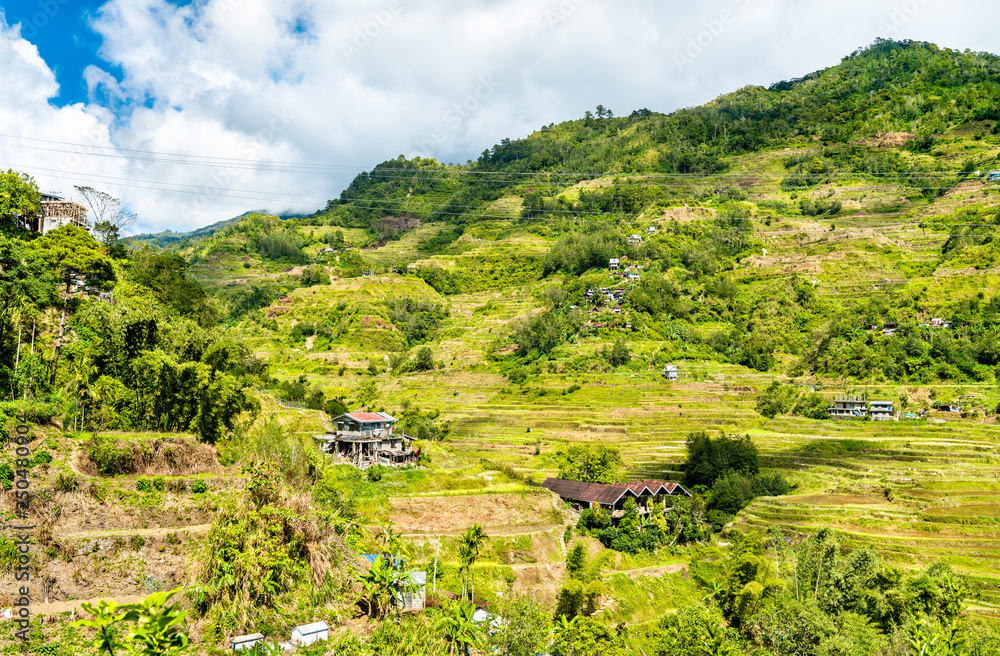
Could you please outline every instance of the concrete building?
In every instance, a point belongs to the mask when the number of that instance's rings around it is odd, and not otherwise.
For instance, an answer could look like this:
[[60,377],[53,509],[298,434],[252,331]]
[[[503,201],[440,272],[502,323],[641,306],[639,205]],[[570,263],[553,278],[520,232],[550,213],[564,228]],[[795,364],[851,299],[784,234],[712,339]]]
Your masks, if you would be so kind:
[[829,410],[831,418],[864,418],[868,416],[867,398],[863,395],[839,395],[835,398],[834,405]]
[[403,588],[397,593],[396,602],[402,611],[419,611],[425,609],[427,575],[426,571],[407,572],[410,590]]
[[868,405],[868,413],[871,419],[875,421],[891,421],[896,419],[894,408],[894,402],[890,401],[871,401]]
[[41,197],[41,214],[37,219],[34,230],[43,234],[65,225],[74,225],[83,229],[87,229],[87,209],[76,202],[68,201],[61,197],[53,194],[43,193]]

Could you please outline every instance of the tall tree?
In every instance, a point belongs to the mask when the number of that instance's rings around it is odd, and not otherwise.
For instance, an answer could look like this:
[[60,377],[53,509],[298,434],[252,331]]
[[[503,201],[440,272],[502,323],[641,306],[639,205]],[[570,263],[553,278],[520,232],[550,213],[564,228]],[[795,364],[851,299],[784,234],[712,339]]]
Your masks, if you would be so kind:
[[466,531],[459,539],[459,551],[463,569],[466,575],[463,598],[467,590],[474,601],[474,566],[488,538],[481,525],[477,523],[470,527]]
[[0,174],[0,227],[5,230],[20,229],[27,229],[41,209],[39,189],[33,178],[27,174],[10,169]]
[[114,246],[120,237],[120,232],[135,221],[136,215],[121,204],[121,200],[107,193],[88,186],[76,186],[75,190],[83,196],[94,215],[94,229],[103,244],[108,247]]
[[115,277],[111,262],[100,250],[97,243],[86,230],[71,225],[67,225],[51,231],[33,242],[31,246],[37,254],[46,260],[58,280],[64,283],[68,292],[75,281],[82,280],[89,285],[103,286],[108,283],[114,281]]

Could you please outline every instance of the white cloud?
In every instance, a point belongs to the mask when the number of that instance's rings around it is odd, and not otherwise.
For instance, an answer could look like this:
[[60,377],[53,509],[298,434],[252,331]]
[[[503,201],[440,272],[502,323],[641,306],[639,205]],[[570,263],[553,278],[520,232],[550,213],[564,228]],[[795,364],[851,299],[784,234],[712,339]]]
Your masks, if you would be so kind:
[[[83,159],[76,168],[82,182],[106,188],[126,199],[141,216],[141,229],[191,229],[256,207],[309,212],[340,192],[357,172],[398,154],[424,153],[446,161],[465,161],[506,137],[521,137],[542,125],[578,117],[601,102],[621,115],[643,106],[662,112],[700,103],[746,84],[768,84],[831,65],[880,36],[929,40],[951,47],[989,49],[998,20],[972,0],[848,0],[838,3],[806,3],[790,0],[717,0],[706,3],[590,0],[444,0],[430,4],[406,0],[201,0],[179,7],[164,0],[111,0],[98,12],[92,27],[104,38],[100,55],[113,66],[84,72],[92,97],[88,106],[55,107],[56,79],[31,45],[9,28],[0,33],[0,70],[5,87],[18,90],[0,97],[0,119],[8,132],[72,142],[116,144],[127,159]],[[331,169],[322,175],[153,162],[137,150],[197,156],[357,166],[353,170]],[[3,149],[0,155],[53,168],[63,154]]]
[[2,72],[3,92],[0,97],[0,166],[32,173],[43,191],[59,191],[73,197],[73,184],[93,184],[102,177],[122,177],[125,159],[88,157],[79,148],[68,148],[60,143],[81,143],[104,148],[112,147],[107,113],[98,108],[92,110],[80,104],[58,107],[49,103],[59,92],[54,74],[39,55],[36,47],[21,37],[19,26],[8,26],[0,17],[0,68]]

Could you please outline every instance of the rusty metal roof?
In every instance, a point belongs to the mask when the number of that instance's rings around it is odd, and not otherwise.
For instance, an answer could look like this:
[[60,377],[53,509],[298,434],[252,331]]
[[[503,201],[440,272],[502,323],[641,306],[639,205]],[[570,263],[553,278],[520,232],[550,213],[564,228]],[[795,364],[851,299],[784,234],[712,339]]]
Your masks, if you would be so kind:
[[378,412],[355,412],[353,413],[347,413],[336,418],[347,417],[353,420],[361,423],[392,422],[398,421],[399,420],[386,413]]
[[627,483],[617,483],[609,485],[549,478],[543,482],[542,486],[564,498],[608,505],[612,505],[618,502],[623,496],[630,495],[636,497],[659,494],[692,496],[678,483],[657,481],[635,481]]

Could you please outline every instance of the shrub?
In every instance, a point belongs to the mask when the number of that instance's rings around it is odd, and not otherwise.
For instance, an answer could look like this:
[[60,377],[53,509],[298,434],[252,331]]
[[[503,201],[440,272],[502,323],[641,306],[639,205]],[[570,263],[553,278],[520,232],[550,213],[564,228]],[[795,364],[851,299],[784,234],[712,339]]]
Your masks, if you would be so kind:
[[0,465],[0,485],[5,490],[9,490],[13,488],[14,472],[11,466],[5,462]]
[[143,493],[153,492],[153,484],[151,480],[147,478],[139,478],[136,482],[136,490]]
[[52,454],[46,450],[40,450],[35,453],[32,459],[33,464],[48,464],[52,462],[53,458]]
[[192,493],[197,494],[203,494],[208,492],[209,488],[208,484],[202,479],[198,479],[193,481],[190,487]]
[[388,469],[381,465],[374,465],[366,470],[365,473],[366,479],[370,482],[379,482]]
[[108,477],[117,475],[130,473],[133,465],[132,451],[127,445],[121,444],[112,438],[96,436],[85,445],[85,449],[90,460],[94,463],[100,476]]
[[145,544],[145,538],[140,535],[133,535],[130,540],[130,545],[133,551],[139,551]]
[[564,461],[559,471],[560,479],[609,484],[618,481],[624,463],[619,452],[615,449],[599,445],[579,445],[570,447],[565,453],[560,453]]
[[158,476],[152,480],[152,486],[155,490],[160,491],[164,491],[166,487],[166,482],[164,476]]
[[12,540],[5,536],[0,536],[0,572],[11,572],[18,563],[19,555],[17,547]]
[[67,493],[76,491],[79,487],[79,480],[74,474],[70,473],[68,474],[60,473],[57,477],[55,484],[56,489],[61,492]]
[[722,434],[717,438],[713,438],[703,431],[689,434],[687,440],[687,459],[684,465],[685,479],[688,485],[712,485],[720,476],[730,471],[740,472],[753,476],[759,471],[759,460],[757,448],[747,435],[741,437]]

